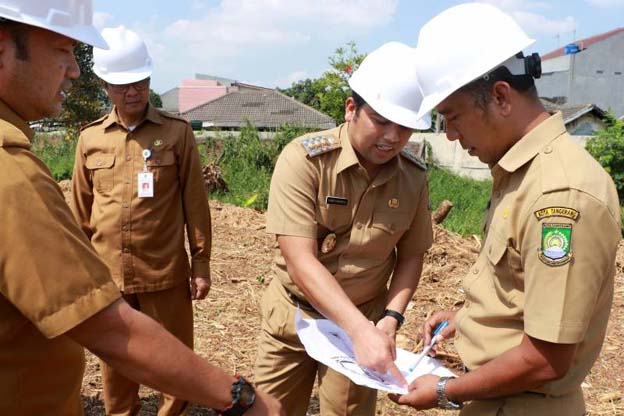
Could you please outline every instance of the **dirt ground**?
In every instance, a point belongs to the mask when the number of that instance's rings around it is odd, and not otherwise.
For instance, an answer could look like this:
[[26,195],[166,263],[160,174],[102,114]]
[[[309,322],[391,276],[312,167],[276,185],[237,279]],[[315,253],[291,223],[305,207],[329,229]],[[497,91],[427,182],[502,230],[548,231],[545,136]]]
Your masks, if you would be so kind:
[[[208,299],[195,303],[195,350],[209,361],[231,371],[253,378],[253,367],[259,323],[259,300],[265,287],[270,280],[273,239],[264,230],[265,219],[262,213],[211,201],[211,210],[213,218],[212,287]],[[435,232],[435,243],[426,258],[426,263],[420,285],[406,313],[407,321],[397,338],[398,345],[405,349],[417,351],[421,348],[420,327],[424,319],[434,311],[444,308],[458,308],[463,302],[460,286],[461,278],[476,258],[479,244],[476,238],[463,238],[438,227]],[[622,350],[624,342],[624,244],[618,252],[615,297],[607,334],[601,355],[583,384],[589,415],[624,415],[624,376],[622,372],[624,361]],[[83,394],[87,416],[103,415],[99,366],[96,359],[88,353],[88,362],[83,385]],[[421,412],[396,406],[380,393],[378,401],[377,414],[387,416],[412,415],[443,415],[449,412],[434,410]],[[448,366],[459,371],[459,359],[451,343],[446,343],[440,350],[440,359]],[[142,389],[143,416],[156,415],[157,396],[148,389]],[[190,415],[213,415],[213,411],[193,406]],[[318,415],[318,401],[313,397],[308,415]]]

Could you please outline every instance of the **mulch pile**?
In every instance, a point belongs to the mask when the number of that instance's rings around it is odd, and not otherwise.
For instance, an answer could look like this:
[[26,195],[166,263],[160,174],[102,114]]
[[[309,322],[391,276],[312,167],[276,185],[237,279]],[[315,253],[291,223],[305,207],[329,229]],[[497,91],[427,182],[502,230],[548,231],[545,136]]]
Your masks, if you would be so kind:
[[[265,214],[252,210],[211,201],[211,209],[213,223],[212,288],[208,299],[195,303],[195,350],[209,361],[235,373],[253,377],[253,364],[259,327],[259,301],[263,290],[270,280],[274,241],[273,237],[265,233]],[[464,238],[436,226],[434,245],[427,256],[419,288],[406,313],[407,321],[397,338],[397,345],[408,350],[418,351],[421,347],[420,329],[423,321],[436,310],[459,307],[462,303],[461,280],[477,256],[481,242],[475,237]],[[624,330],[624,246],[618,252],[615,300],[603,352],[583,385],[590,415],[611,415],[624,414],[624,379],[622,375]],[[87,416],[102,415],[101,384],[97,360],[88,353],[88,361],[83,388]],[[449,412],[434,410],[419,412],[394,405],[383,394],[379,394],[377,414],[387,416],[410,415],[445,415]],[[445,365],[459,371],[460,361],[451,343],[444,343],[439,350],[440,356]],[[144,406],[141,415],[156,415],[157,398],[150,389],[142,389],[141,393]],[[194,407],[190,415],[214,415],[210,410]],[[318,402],[313,398],[308,415],[318,415]]]

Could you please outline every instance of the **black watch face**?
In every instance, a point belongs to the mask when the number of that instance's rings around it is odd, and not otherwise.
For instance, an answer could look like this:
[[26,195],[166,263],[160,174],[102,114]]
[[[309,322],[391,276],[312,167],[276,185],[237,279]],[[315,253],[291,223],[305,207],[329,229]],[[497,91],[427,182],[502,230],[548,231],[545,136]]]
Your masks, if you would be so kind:
[[249,384],[244,383],[241,387],[240,393],[239,400],[240,405],[246,408],[251,407],[254,403],[256,395],[254,388]]

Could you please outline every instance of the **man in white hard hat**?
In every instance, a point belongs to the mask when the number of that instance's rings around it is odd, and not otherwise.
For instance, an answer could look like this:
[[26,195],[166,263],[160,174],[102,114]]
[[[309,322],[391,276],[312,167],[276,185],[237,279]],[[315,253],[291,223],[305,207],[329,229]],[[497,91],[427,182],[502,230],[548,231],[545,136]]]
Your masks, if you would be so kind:
[[401,382],[406,382],[395,365],[395,334],[404,320],[403,313],[417,286],[421,272],[424,253],[432,244],[432,229],[428,204],[425,165],[417,156],[403,149],[415,129],[428,128],[430,123],[416,116],[421,96],[415,72],[414,49],[391,41],[367,56],[348,82],[354,94],[345,103],[345,123],[334,129],[305,135],[287,145],[278,159],[271,183],[267,216],[267,232],[275,234],[279,247],[276,252],[274,277],[262,300],[262,326],[255,372],[257,384],[281,400],[288,415],[305,416],[314,381],[318,373],[321,415],[375,415],[376,391],[353,383],[345,377],[310,358],[298,338],[295,328],[295,314],[299,306],[304,318],[329,318],[342,327],[352,339],[356,358],[360,365],[382,374],[388,373]]
[[[134,32],[122,26],[103,29],[102,34],[110,49],[95,48],[93,70],[104,82],[106,93],[114,105],[110,113],[83,128],[78,141],[73,174],[71,208],[80,226],[111,270],[113,278],[128,304],[153,318],[189,347],[193,347],[193,311],[191,299],[205,299],[210,287],[211,219],[199,157],[193,133],[188,121],[152,107],[149,103],[152,62],[144,41]],[[102,378],[106,413],[112,415],[135,415],[140,408],[139,384],[102,362]],[[159,404],[158,416],[171,416],[185,413],[189,403],[164,394]],[[187,233],[191,256],[191,267],[185,248],[185,228]]]
[[462,402],[472,401],[462,409],[461,415],[584,415],[585,409],[581,384],[598,356],[605,334],[613,294],[615,253],[620,239],[620,211],[617,193],[611,178],[587,152],[572,141],[565,128],[561,113],[548,114],[539,100],[533,79],[540,76],[539,56],[524,57],[520,52],[533,43],[511,17],[489,4],[471,3],[450,8],[428,22],[421,30],[418,42],[418,75],[425,93],[419,114],[435,109],[446,119],[448,140],[457,140],[472,155],[489,164],[493,178],[493,190],[486,214],[484,243],[479,257],[462,282],[466,298],[461,310],[435,313],[424,325],[424,342],[429,343],[433,329],[444,319],[451,323],[441,334],[447,339],[455,335],[455,344],[468,373],[452,379],[424,376],[411,383],[410,394],[393,399],[420,409],[438,406],[447,409],[459,409]]
[[3,170],[0,180],[0,217],[3,221],[0,236],[0,414],[27,416],[53,415],[78,416],[84,414],[80,395],[84,365],[84,346],[133,379],[162,391],[221,410],[232,408],[224,413],[240,415],[247,408],[247,415],[283,415],[278,402],[261,392],[254,393],[248,385],[201,359],[153,320],[132,308],[122,299],[106,265],[102,262],[74,220],[59,188],[44,165],[29,149],[34,134],[27,122],[58,114],[72,81],[81,73],[72,52],[78,41],[106,48],[106,43],[92,26],[91,1],[0,0],[0,164]]

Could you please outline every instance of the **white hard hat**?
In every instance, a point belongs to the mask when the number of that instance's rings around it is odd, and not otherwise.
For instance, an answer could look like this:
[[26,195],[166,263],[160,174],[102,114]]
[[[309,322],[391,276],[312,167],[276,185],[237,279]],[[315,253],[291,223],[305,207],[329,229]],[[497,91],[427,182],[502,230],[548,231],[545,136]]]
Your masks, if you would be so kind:
[[397,124],[414,129],[430,129],[431,122],[430,115],[416,116],[422,99],[422,93],[417,77],[415,64],[416,58],[415,50],[407,45],[397,42],[388,42],[372,52],[365,58],[349,80],[349,84],[352,90],[362,97],[375,111],[385,118]]
[[504,63],[509,64],[508,60],[536,41],[530,38],[511,17],[492,5],[481,3],[466,3],[449,8],[432,19],[421,28],[417,46],[417,69],[424,96],[418,115],[427,114],[447,97],[460,88]]
[[6,19],[49,30],[87,44],[107,49],[107,44],[93,25],[92,0],[0,0],[0,17]]
[[106,28],[102,30],[102,35],[109,45],[109,50],[94,48],[93,55],[93,70],[95,74],[109,84],[130,84],[148,78],[152,73],[153,68],[152,61],[145,43],[137,33],[122,26],[114,28]]

